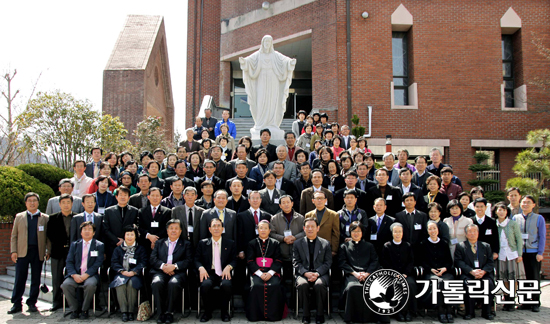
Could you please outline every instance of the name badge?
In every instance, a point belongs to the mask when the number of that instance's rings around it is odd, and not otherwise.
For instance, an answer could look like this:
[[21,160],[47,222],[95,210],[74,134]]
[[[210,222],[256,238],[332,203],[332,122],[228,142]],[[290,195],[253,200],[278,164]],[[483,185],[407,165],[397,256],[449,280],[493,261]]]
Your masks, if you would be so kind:
[[350,233],[349,232],[350,225],[346,225],[346,233]]
[[306,144],[306,147],[310,148],[308,147],[312,146],[310,144]]
[[200,178],[201,177],[194,177],[194,181],[197,182]]
[[247,189],[246,194],[247,192],[247,196],[251,194],[249,193],[253,190],[250,189]]
[[133,264],[137,264],[137,260],[134,258],[130,258],[129,261],[129,263]]
[[485,235],[492,235],[492,230],[491,229],[487,229]]
[[370,237],[370,239],[374,241],[377,240],[377,234],[371,234]]
[[477,261],[474,261],[474,265],[477,269],[479,266],[479,261],[475,260]]
[[284,233],[284,237],[287,237],[292,235],[292,234],[291,230],[285,230]]
[[104,214],[105,212],[105,208],[103,207],[99,207],[98,210],[99,215],[100,214]]
[[38,230],[40,231],[44,231],[44,226],[38,226]]
[[335,187],[333,186],[328,186],[328,190],[331,190],[329,191],[334,192]]
[[98,251],[91,251],[90,254],[91,257],[98,257]]
[[386,198],[386,200],[392,200],[392,195],[388,195]]
[[73,190],[72,194],[75,195],[79,195],[80,194],[80,190]]
[[457,238],[453,238],[452,240],[451,238],[451,244],[455,245],[458,244],[458,239]]
[[258,235],[258,229],[255,229],[255,234]]
[[187,229],[188,229],[188,233],[193,233],[193,226],[188,226]]
[[170,263],[173,259],[173,255],[169,255],[167,259],[167,261],[170,261]]
[[279,204],[279,199],[277,198],[275,198],[274,201],[275,204]]
[[421,230],[422,227],[421,224],[415,224],[414,226],[415,230]]
[[153,228],[157,228],[159,227],[159,223],[155,221],[151,222],[151,227]]
[[527,233],[523,234],[522,232],[522,239],[527,240],[529,238],[529,234]]

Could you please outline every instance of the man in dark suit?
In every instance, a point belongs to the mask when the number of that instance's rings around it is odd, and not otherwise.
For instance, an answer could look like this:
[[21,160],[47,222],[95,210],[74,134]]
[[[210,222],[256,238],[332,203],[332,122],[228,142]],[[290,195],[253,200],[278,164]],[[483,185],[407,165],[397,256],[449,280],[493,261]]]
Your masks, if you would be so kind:
[[369,235],[366,238],[367,241],[373,244],[378,255],[380,257],[385,243],[390,241],[393,237],[391,232],[390,227],[395,220],[394,218],[385,214],[386,209],[387,207],[384,199],[382,198],[375,199],[373,208],[375,212],[375,216],[369,217],[369,227],[371,231]]
[[[374,206],[374,200],[381,197],[385,199],[387,207],[387,214],[394,215],[398,212],[402,210],[401,203],[401,191],[396,187],[394,187],[388,184],[388,174],[386,168],[383,168],[376,170],[376,178],[378,182],[377,186],[372,187],[367,191],[367,195],[369,199],[369,206]],[[366,213],[370,216],[375,214],[373,209],[369,208]]]
[[285,169],[284,164],[277,161],[273,166],[273,170],[275,174],[276,178],[275,187],[280,190],[293,197],[293,199],[298,199],[297,197],[300,193],[296,191],[296,188],[293,181],[291,181],[284,177]]
[[213,218],[220,218],[224,225],[223,233],[222,235],[224,239],[230,239],[236,242],[237,234],[237,228],[236,213],[232,210],[226,208],[228,196],[227,192],[222,189],[214,192],[214,207],[202,213],[200,225],[200,239],[204,239],[210,237],[210,234],[208,230],[208,225]]
[[[417,186],[411,182],[412,178],[412,171],[408,168],[403,168],[399,170],[399,176],[400,182],[397,187],[401,190],[402,195],[408,192],[414,192],[416,199],[416,209],[427,213],[427,206],[424,199],[424,194],[421,188]],[[402,207],[404,210],[404,203],[402,203]]]
[[486,217],[487,201],[484,197],[474,199],[474,207],[476,215],[471,218],[474,224],[478,226],[479,232],[478,240],[485,243],[489,244],[493,253],[493,258],[495,261],[498,257],[498,253],[500,250],[500,242],[498,232],[498,228],[495,220],[489,217]]
[[204,209],[195,205],[194,203],[197,196],[197,190],[192,187],[186,187],[183,192],[185,203],[185,205],[172,208],[172,219],[179,219],[182,225],[182,238],[190,241],[194,252],[199,242],[200,224],[200,220],[204,211]]
[[315,206],[313,203],[313,197],[315,192],[320,191],[324,192],[327,199],[327,207],[332,210],[334,210],[334,200],[332,192],[322,186],[323,177],[323,173],[320,169],[316,169],[312,171],[312,182],[313,186],[302,191],[300,201],[300,214],[304,215],[310,211],[315,210]]
[[103,222],[104,216],[98,213],[94,212],[96,204],[96,196],[93,194],[85,194],[82,199],[82,204],[84,207],[84,212],[76,215],[72,218],[71,223],[70,238],[70,242],[73,242],[82,238],[80,232],[80,226],[83,222],[88,221],[92,222],[95,226],[95,231],[94,238],[102,242],[104,241],[104,231],[105,231]]
[[356,171],[358,175],[357,179],[356,188],[368,192],[369,189],[376,186],[376,182],[372,181],[367,178],[369,173],[367,163],[365,162],[361,162],[356,165]]
[[159,188],[151,188],[148,197],[150,205],[146,206],[139,210],[138,215],[138,228],[140,235],[139,242],[145,249],[149,256],[157,240],[168,237],[166,229],[166,224],[172,217],[170,209],[161,205],[162,195]]
[[90,154],[92,157],[92,161],[86,165],[85,174],[89,177],[93,179],[97,178],[99,175],[100,166],[101,162],[101,158],[103,154],[103,150],[99,147],[95,147],[90,150]]
[[[225,189],[225,181],[215,175],[216,167],[216,162],[206,159],[203,164],[203,170],[205,173],[205,175],[196,181],[196,189],[200,189],[203,182],[208,180],[212,182],[214,189],[213,187],[214,192],[220,189]],[[202,194],[199,190],[198,194],[198,198],[202,198]]]
[[69,250],[70,242],[69,238],[71,222],[74,216],[72,211],[73,197],[68,194],[62,194],[59,198],[58,203],[61,211],[50,216],[48,221],[47,236],[51,243],[51,265],[53,296],[53,304],[50,310],[54,311],[62,307],[62,296],[60,288],[63,281],[63,270],[65,266],[65,261]]
[[181,180],[183,184],[183,188],[190,186],[195,187],[194,181],[189,179],[185,177],[187,170],[187,163],[183,160],[179,160],[175,162],[174,168],[176,175],[172,177],[168,177],[165,181],[165,186],[163,194],[163,198],[168,197],[172,191],[170,186],[171,186],[173,182],[177,180]]
[[395,216],[395,221],[401,223],[403,226],[403,241],[410,243],[412,249],[415,254],[415,260],[421,260],[418,249],[420,242],[428,237],[427,229],[428,215],[420,211],[415,208],[416,204],[416,195],[412,192],[408,192],[403,195],[402,200],[405,206],[405,210],[398,212]]
[[317,316],[316,323],[324,323],[324,311],[327,300],[327,287],[329,283],[329,270],[332,264],[331,244],[328,241],[317,236],[319,229],[317,218],[314,217],[305,219],[304,226],[306,237],[295,241],[293,248],[293,264],[296,275],[296,286],[298,290],[299,300],[302,302],[303,312],[302,324],[310,324],[309,287],[313,287],[316,301]]
[[[139,175],[137,186],[141,191],[131,196],[129,201],[129,205],[137,208],[138,210],[146,206],[149,206],[148,194],[151,187],[151,179],[149,175],[145,173]],[[161,189],[161,193],[163,188],[158,188]]]
[[225,188],[226,191],[230,191],[230,186],[233,180],[238,179],[242,182],[243,190],[242,194],[246,197],[248,197],[248,193],[254,190],[259,190],[259,185],[255,180],[248,177],[247,176],[248,171],[246,162],[241,160],[240,160],[235,163],[236,165],[235,170],[236,168],[236,176],[226,181]]
[[238,228],[237,245],[237,249],[239,252],[239,258],[243,261],[246,257],[245,253],[249,242],[257,237],[257,224],[263,220],[271,221],[272,214],[261,210],[260,207],[262,200],[259,191],[253,191],[249,197],[250,207],[248,210],[237,214],[237,224]]
[[256,154],[257,151],[263,148],[267,150],[269,154],[269,158],[268,163],[269,163],[276,160],[277,158],[276,150],[276,146],[272,144],[269,143],[269,142],[271,138],[271,131],[267,128],[265,128],[260,130],[260,134],[261,144],[256,145],[252,147],[250,152],[250,156],[255,158]]
[[[101,266],[104,260],[104,244],[94,238],[95,227],[93,223],[89,222],[83,222],[80,227],[81,235],[82,239],[71,243],[67,258],[66,265],[67,274],[61,288],[69,304],[70,309],[72,312],[71,319],[89,319],[88,311],[99,282],[99,277],[98,270]],[[81,309],[78,304],[76,289],[82,285],[84,293]],[[79,318],[79,309],[83,310],[82,311]]]
[[192,152],[199,151],[201,148],[200,143],[195,140],[194,137],[194,133],[193,128],[189,128],[186,130],[187,140],[179,143],[179,146],[181,146],[185,147],[187,152]]
[[104,217],[106,253],[108,258],[106,263],[110,264],[110,258],[115,248],[124,242],[124,238],[123,228],[128,225],[138,225],[138,209],[128,205],[130,194],[130,190],[124,186],[120,186],[117,191],[116,197],[118,204],[106,209]]
[[237,214],[244,211],[249,209],[250,205],[247,198],[243,194],[243,182],[238,178],[231,181],[230,189],[231,195],[228,199],[227,208],[232,210],[236,212]]
[[210,108],[206,108],[205,111],[205,117],[202,118],[203,126],[204,127],[208,130],[210,139],[215,140],[216,138],[214,130],[217,123],[217,119],[213,117],[212,116],[212,112]]
[[213,286],[219,286],[221,294],[220,299],[221,317],[223,322],[230,322],[230,316],[228,312],[228,307],[232,292],[232,276],[231,272],[234,268],[236,264],[236,245],[233,240],[222,238],[223,226],[223,222],[217,218],[213,218],[208,225],[209,232],[211,233],[211,237],[200,241],[197,247],[194,259],[195,267],[199,271],[200,289],[205,308],[205,312],[199,321],[204,322],[209,321],[212,317],[213,306],[211,293]]
[[161,239],[156,242],[150,258],[151,272],[152,278],[151,287],[159,315],[156,323],[172,323],[174,310],[178,297],[186,283],[187,278],[186,274],[187,270],[192,264],[192,258],[191,245],[188,240],[181,239],[182,225],[178,219],[170,219],[166,224],[165,228],[168,234],[167,238]]
[[250,172],[253,167],[257,165],[257,163],[247,157],[247,153],[246,146],[243,144],[238,144],[235,149],[236,151],[237,158],[232,160],[229,162],[233,169],[235,173],[236,171],[236,163],[239,161],[244,161],[246,164],[248,170],[246,174],[247,177],[249,177]]
[[280,211],[279,202],[280,197],[286,193],[281,190],[277,189],[275,186],[276,177],[273,171],[267,171],[264,175],[264,183],[266,187],[259,192],[261,199],[261,208],[270,214],[273,215]]
[[424,195],[428,193],[426,181],[432,174],[426,170],[427,166],[427,157],[420,155],[415,160],[415,164],[416,170],[413,174],[411,182],[421,188]]
[[489,296],[488,300],[483,300],[482,305],[482,317],[492,321],[495,317],[491,314],[490,309],[493,304],[493,294],[490,293],[495,289],[494,278],[494,269],[493,254],[490,245],[484,242],[478,241],[479,231],[478,225],[470,224],[465,227],[467,240],[456,245],[454,256],[455,265],[462,270],[461,280],[464,280],[464,289],[466,292],[465,304],[466,308],[464,319],[469,320],[475,317],[475,299],[472,299],[468,293],[468,282],[476,280],[487,280],[484,284],[482,281],[481,285],[489,284]]
[[216,169],[214,174],[224,181],[228,180],[234,176],[233,167],[227,162],[222,160],[221,157],[222,153],[222,149],[220,145],[216,145],[211,148],[211,156],[212,160],[216,163]]
[[357,181],[358,175],[355,171],[350,171],[346,173],[345,178],[346,187],[342,189],[338,190],[334,193],[334,210],[340,210],[345,205],[344,200],[344,193],[348,190],[354,189],[358,196],[357,199],[357,207],[362,210],[366,211],[368,207],[368,202],[366,192],[360,189],[356,188]]

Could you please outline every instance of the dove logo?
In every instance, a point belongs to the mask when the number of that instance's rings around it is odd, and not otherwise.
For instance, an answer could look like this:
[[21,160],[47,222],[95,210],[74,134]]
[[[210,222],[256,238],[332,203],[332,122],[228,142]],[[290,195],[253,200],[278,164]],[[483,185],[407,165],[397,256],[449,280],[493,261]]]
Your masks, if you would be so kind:
[[402,310],[406,304],[409,298],[409,287],[405,278],[397,271],[386,269],[382,269],[374,272],[368,277],[363,286],[363,297],[366,304],[372,311],[380,315],[386,315],[390,316],[395,314]]

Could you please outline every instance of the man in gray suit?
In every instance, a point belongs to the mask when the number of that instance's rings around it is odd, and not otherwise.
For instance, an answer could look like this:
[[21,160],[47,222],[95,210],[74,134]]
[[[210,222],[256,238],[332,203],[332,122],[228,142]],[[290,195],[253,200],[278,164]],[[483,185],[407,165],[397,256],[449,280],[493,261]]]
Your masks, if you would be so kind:
[[[65,178],[60,181],[58,186],[59,192],[60,190],[60,195],[67,194],[71,195],[74,187],[74,183],[69,178]],[[61,210],[59,204],[59,200],[60,196],[56,196],[49,199],[47,204],[46,213],[48,215],[59,213]],[[84,211],[81,198],[76,196],[73,196],[72,212],[76,214],[81,213]]]
[[71,243],[82,238],[81,235],[80,226],[83,222],[87,221],[91,221],[95,227],[95,231],[94,238],[102,242],[104,240],[103,236],[104,232],[103,221],[103,215],[95,212],[94,211],[96,204],[96,196],[93,194],[87,194],[83,196],[82,207],[83,205],[84,211],[81,213],[74,216],[71,221],[70,232],[70,241]]
[[272,215],[276,214],[280,211],[279,202],[280,204],[279,198],[285,194],[284,191],[277,189],[275,186],[276,177],[273,171],[267,171],[264,175],[264,182],[267,187],[259,191],[261,198],[261,204],[260,208],[265,211]]
[[288,180],[292,182],[296,180],[297,173],[296,168],[296,163],[287,160],[288,152],[288,148],[284,145],[279,145],[276,150],[278,161],[274,161],[269,163],[268,167],[271,171],[275,164],[275,163],[279,161],[283,163],[284,167],[284,172],[283,177]]
[[210,233],[208,230],[210,222],[213,218],[217,218],[221,219],[224,225],[224,229],[222,235],[222,239],[229,239],[236,242],[237,234],[236,212],[225,208],[227,204],[228,194],[225,190],[221,189],[214,192],[214,207],[203,212],[200,222],[200,240],[211,237]]
[[304,229],[306,237],[298,240],[294,243],[293,252],[293,264],[296,274],[296,284],[298,291],[299,300],[302,300],[303,313],[302,324],[310,324],[309,293],[309,287],[313,287],[314,293],[316,297],[316,306],[317,310],[316,323],[324,323],[324,309],[327,302],[327,287],[329,283],[329,272],[332,262],[331,244],[326,240],[316,235],[320,228],[316,217],[306,218],[304,222]]
[[182,232],[181,237],[188,240],[192,243],[193,252],[198,244],[200,229],[200,220],[204,211],[204,209],[195,205],[195,201],[197,198],[197,190],[193,187],[186,187],[183,192],[185,203],[184,205],[175,207],[172,210],[172,219],[179,219],[182,226]]
[[398,185],[400,181],[399,177],[398,170],[394,168],[395,157],[393,153],[389,152],[388,152],[383,155],[383,159],[384,165],[387,169],[389,178],[387,183],[392,186],[396,186]]

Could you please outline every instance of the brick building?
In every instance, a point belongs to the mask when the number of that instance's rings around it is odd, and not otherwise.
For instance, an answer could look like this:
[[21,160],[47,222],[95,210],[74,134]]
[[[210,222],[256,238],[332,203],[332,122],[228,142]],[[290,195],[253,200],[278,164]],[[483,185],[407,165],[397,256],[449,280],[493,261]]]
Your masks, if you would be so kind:
[[204,95],[212,95],[219,105],[231,108],[234,117],[247,117],[247,109],[238,57],[248,55],[258,49],[262,37],[268,34],[273,37],[275,50],[298,60],[285,117],[291,118],[296,111],[317,109],[328,113],[331,121],[348,124],[352,114],[357,114],[370,135],[369,146],[379,158],[385,151],[386,136],[391,135],[394,153],[400,148],[408,148],[412,155],[427,154],[432,146],[444,150],[444,162],[451,165],[464,184],[475,176],[467,167],[475,162],[472,156],[478,150],[490,151],[492,162],[500,166],[500,188],[504,189],[506,180],[513,176],[512,168],[515,155],[526,146],[525,137],[529,130],[549,127],[549,95],[530,83],[536,78],[547,78],[550,73],[550,61],[539,54],[533,42],[539,37],[545,46],[550,47],[550,1],[485,1],[469,0],[457,1],[293,0],[264,1],[254,0],[231,0],[217,1],[189,0],[186,108],[186,124],[191,127]]
[[132,132],[136,129],[136,125],[148,116],[162,117],[166,131],[166,139],[172,140],[174,133],[174,112],[172,90],[164,24],[164,20],[162,16],[129,15],[116,43],[103,74],[103,99],[102,106],[103,112],[119,117],[129,132],[129,139],[133,140]]

